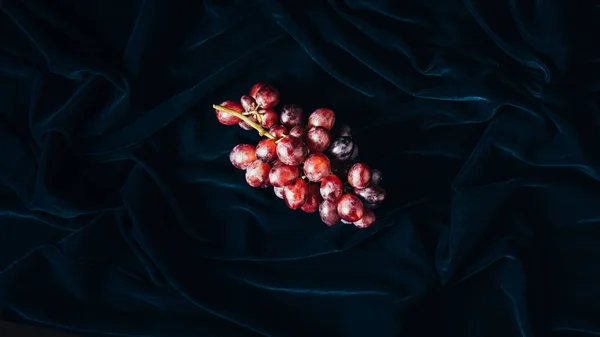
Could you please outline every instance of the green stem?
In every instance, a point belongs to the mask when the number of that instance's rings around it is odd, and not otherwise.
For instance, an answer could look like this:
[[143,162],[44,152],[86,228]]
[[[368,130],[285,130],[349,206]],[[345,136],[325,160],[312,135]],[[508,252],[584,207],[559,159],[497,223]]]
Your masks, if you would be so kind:
[[213,105],[213,108],[217,110],[231,114],[239,118],[258,131],[259,135],[261,136],[265,136],[271,139],[276,139],[276,137],[271,134],[267,131],[260,125],[256,123],[246,116],[245,116],[241,113],[231,109],[218,105]]

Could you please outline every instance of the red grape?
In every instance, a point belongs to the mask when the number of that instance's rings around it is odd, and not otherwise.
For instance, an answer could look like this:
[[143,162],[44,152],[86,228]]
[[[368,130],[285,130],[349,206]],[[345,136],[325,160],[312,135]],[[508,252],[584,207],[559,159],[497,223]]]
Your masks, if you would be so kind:
[[307,199],[308,195],[308,186],[306,182],[301,178],[297,178],[293,183],[288,185],[284,187],[284,199],[288,207],[292,209],[298,209],[304,204]]
[[331,139],[329,131],[325,128],[317,126],[318,127],[313,127],[308,130],[306,138],[307,145],[310,151],[314,153],[315,152],[323,152],[329,147]]
[[278,187],[283,187],[295,181],[295,179],[299,177],[300,173],[300,169],[296,166],[284,165],[286,164],[275,164],[271,169],[269,173],[269,180],[272,185]]
[[319,184],[308,184],[308,194],[307,198],[305,202],[301,207],[302,210],[307,213],[313,213],[317,211],[322,200],[321,196],[319,192]]
[[288,134],[288,130],[285,126],[281,125],[274,125],[276,126],[272,126],[269,130],[270,133],[278,139],[282,138]]
[[256,160],[247,167],[245,176],[248,184],[253,187],[267,187],[269,183],[269,173],[271,169],[270,165],[260,160]]
[[362,218],[364,210],[363,204],[359,198],[356,195],[348,193],[349,194],[345,194],[338,200],[337,207],[338,214],[345,220],[353,222],[357,221]]
[[314,182],[320,182],[329,175],[331,171],[330,162],[328,158],[323,154],[319,153],[315,153],[310,155],[304,162],[303,168],[304,174],[309,181]]
[[277,89],[273,87],[269,86],[265,86],[258,91],[255,96],[255,99],[259,107],[266,109],[272,108],[279,103],[280,95]]
[[276,125],[278,121],[278,115],[276,111],[272,109],[262,109],[262,108],[258,110],[258,112],[261,116],[262,122],[262,126],[267,129],[269,129]]
[[[242,120],[238,123],[241,128],[245,130],[252,130],[253,128],[253,127],[249,125],[249,124]],[[258,122],[256,115],[252,114],[247,116],[245,117],[247,117],[252,121],[256,123]]]
[[322,221],[329,226],[333,226],[339,223],[341,219],[340,215],[338,213],[336,205],[334,202],[328,201],[327,200],[322,202],[319,206],[319,214]]
[[276,145],[275,140],[266,138],[267,139],[263,139],[257,144],[255,152],[257,158],[265,162],[269,163],[277,159],[276,149]]
[[359,228],[365,228],[369,227],[374,223],[376,219],[375,215],[372,210],[368,208],[364,208],[363,215],[361,219],[357,221],[354,222],[354,225]]
[[256,110],[258,105],[253,97],[247,95],[243,95],[240,99],[240,102],[243,107],[245,111],[252,111]]
[[268,84],[264,82],[260,82],[255,84],[250,88],[249,95],[254,98],[255,98],[257,93],[264,87],[268,86]]
[[373,183],[368,186],[364,188],[360,189],[354,189],[354,193],[362,199],[368,204],[376,205],[380,205],[386,198],[386,194],[385,190],[378,185]]
[[371,174],[369,166],[363,163],[355,163],[350,169],[348,173],[348,181],[351,186],[357,188],[363,188],[367,187],[370,183],[371,179]]
[[296,126],[295,126],[289,131],[289,135],[294,137],[301,138],[304,136],[304,129],[302,126],[298,125]]
[[284,106],[283,106],[280,117],[281,123],[289,129],[293,128],[294,126],[301,125],[302,123],[303,112],[302,108],[298,105],[294,104],[289,104]]
[[340,161],[348,160],[352,153],[354,145],[351,137],[339,137],[333,141],[329,149],[329,151],[334,158]]
[[379,184],[381,182],[382,178],[382,171],[378,169],[374,169],[372,170],[371,171],[371,183],[375,184]]
[[253,162],[257,159],[254,146],[250,144],[237,144],[232,150],[229,157],[231,162],[233,166],[239,169],[245,169]]
[[320,189],[320,193],[324,200],[326,200],[334,202],[338,200],[342,196],[343,190],[343,186],[341,181],[338,176],[334,174],[330,174],[321,181]]
[[335,122],[335,114],[332,109],[324,108],[319,108],[312,113],[309,117],[308,122],[309,127],[320,126],[330,130],[333,126]]
[[[240,122],[241,120],[240,118],[231,114],[215,109],[217,120],[222,124],[230,126],[234,125]],[[228,108],[240,113],[244,111],[243,106],[238,102],[230,100],[221,103],[220,105],[224,107]]]
[[299,165],[305,160],[308,155],[308,148],[301,139],[296,137],[289,136],[281,139],[277,144],[277,154],[279,158],[284,164],[291,165]]
[[278,187],[274,186],[274,192],[277,197],[281,199],[285,198],[283,193],[284,187]]

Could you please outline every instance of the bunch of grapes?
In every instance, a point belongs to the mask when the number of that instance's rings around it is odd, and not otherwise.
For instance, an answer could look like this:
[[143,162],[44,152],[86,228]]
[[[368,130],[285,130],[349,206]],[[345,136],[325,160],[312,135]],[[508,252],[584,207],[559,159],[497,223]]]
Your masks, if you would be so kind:
[[374,209],[384,201],[386,193],[379,185],[383,175],[380,170],[372,169],[366,164],[359,161],[358,147],[353,143],[350,126],[344,125],[336,130],[334,126],[336,118],[333,110],[326,108],[320,108],[311,113],[304,125],[304,110],[296,104],[283,105],[279,113],[275,110],[280,100],[279,90],[270,85],[262,82],[254,85],[248,95],[243,95],[239,101],[229,100],[214,106],[218,122],[228,126],[237,125],[246,130],[256,129],[261,136],[266,136],[257,145],[237,144],[230,153],[230,161],[236,168],[244,170],[247,183],[251,186],[265,188],[272,186],[277,197],[283,199],[289,208],[310,213],[319,212],[321,220],[330,227],[341,222],[364,228],[371,226],[375,221]]

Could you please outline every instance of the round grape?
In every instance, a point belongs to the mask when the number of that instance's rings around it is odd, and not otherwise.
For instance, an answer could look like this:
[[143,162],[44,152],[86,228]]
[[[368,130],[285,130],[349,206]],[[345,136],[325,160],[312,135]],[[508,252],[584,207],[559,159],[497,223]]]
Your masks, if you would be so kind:
[[309,156],[304,162],[303,168],[304,174],[309,181],[314,182],[321,182],[325,178],[330,175],[331,170],[330,163],[329,159],[324,154],[318,153],[314,153]]
[[284,187],[284,199],[288,207],[292,209],[297,209],[301,207],[306,201],[308,196],[308,186],[306,182],[300,178],[297,178],[293,183],[288,185]]
[[260,160],[256,160],[247,167],[245,176],[248,184],[253,187],[267,187],[269,184],[269,173],[271,169],[270,165]]
[[313,213],[317,211],[322,200],[321,196],[319,192],[319,184],[308,184],[308,194],[307,198],[305,202],[301,207],[302,210],[307,213]]
[[351,186],[357,188],[364,188],[369,186],[371,179],[371,174],[370,169],[368,165],[363,163],[355,163],[350,169],[348,173],[348,181]]
[[296,126],[295,126],[289,131],[289,135],[294,137],[301,138],[304,136],[304,129],[302,126],[298,125]]
[[264,87],[269,86],[267,83],[263,82],[260,82],[255,84],[250,88],[249,95],[254,98],[255,98],[257,93]]
[[293,166],[282,164],[274,164],[269,173],[269,180],[272,185],[276,187],[283,187],[294,182],[298,178],[300,174],[300,170],[297,166]]
[[262,108],[267,109],[275,107],[279,102],[280,96],[278,90],[273,87],[269,86],[265,86],[259,90],[256,94],[255,99],[258,105]]
[[276,149],[276,145],[275,140],[266,138],[267,139],[263,139],[257,144],[255,152],[257,158],[267,163],[270,163],[277,159]]
[[[216,116],[219,122],[224,125],[231,126],[239,123],[241,120],[240,118],[231,114],[215,109]],[[228,108],[240,113],[244,111],[243,106],[239,102],[228,100],[221,103],[220,105],[224,107]]]
[[244,95],[240,98],[240,102],[243,107],[245,111],[254,111],[256,110],[258,106],[254,98],[250,96],[246,95]]
[[319,152],[323,152],[329,147],[331,139],[330,134],[328,130],[322,127],[316,126],[318,127],[313,127],[309,129],[307,133],[306,138],[307,145],[310,151],[314,153]]
[[335,202],[342,196],[343,190],[343,186],[341,181],[338,176],[334,174],[330,174],[321,181],[320,189],[320,193],[323,199],[329,201]]
[[281,123],[289,129],[302,124],[303,110],[299,105],[293,104],[288,104],[283,106],[280,117]]
[[276,125],[278,121],[278,115],[276,111],[272,109],[262,109],[262,108],[258,110],[258,112],[261,116],[262,122],[262,126],[267,129],[269,129]]
[[274,186],[274,192],[277,197],[281,199],[284,199],[284,195],[283,193],[284,187],[278,187]]
[[359,189],[354,188],[354,193],[362,199],[365,203],[376,206],[382,204],[386,197],[386,191],[377,184],[371,184],[365,188]]
[[291,165],[298,165],[302,163],[307,157],[309,152],[307,147],[301,139],[296,137],[289,136],[281,139],[277,144],[277,153],[278,157],[284,164]]
[[371,183],[375,184],[379,184],[381,182],[382,178],[382,171],[378,169],[372,169],[371,172]]
[[368,208],[364,208],[363,215],[361,219],[357,221],[354,222],[354,225],[359,228],[367,228],[369,227],[375,222],[376,218],[374,212]]
[[319,108],[312,113],[309,117],[308,122],[309,127],[320,126],[330,130],[333,126],[335,122],[335,114],[333,110],[326,108]]
[[363,204],[359,198],[353,194],[348,193],[343,195],[338,201],[337,206],[337,211],[341,218],[347,221],[354,222],[359,220],[363,217],[364,208]]
[[250,144],[239,144],[234,147],[230,153],[229,159],[233,166],[239,169],[245,169],[253,162],[257,159],[254,146]]
[[353,143],[352,138],[348,137],[340,137],[334,140],[329,149],[329,151],[333,157],[337,160],[343,161],[348,159],[352,154],[354,144]]
[[339,223],[341,219],[340,215],[338,213],[337,208],[335,203],[330,201],[324,200],[319,206],[319,214],[321,219],[325,224],[329,226],[333,226]]
[[288,130],[285,126],[281,125],[274,125],[276,126],[272,126],[269,130],[270,133],[278,139],[280,139],[287,135],[288,134]]

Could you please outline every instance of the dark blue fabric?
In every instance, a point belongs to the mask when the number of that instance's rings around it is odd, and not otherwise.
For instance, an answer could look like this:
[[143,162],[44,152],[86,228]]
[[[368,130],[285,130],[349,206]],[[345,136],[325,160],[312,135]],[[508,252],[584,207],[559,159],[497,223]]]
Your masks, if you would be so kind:
[[[390,1],[324,0],[307,1],[4,0],[0,18],[0,318],[95,336],[269,336],[273,337],[500,336],[590,336],[600,334],[600,118],[600,49],[596,36],[600,26],[600,7],[597,1],[439,0]],[[211,104],[240,97],[258,80],[270,81],[281,90],[283,102],[301,104],[308,110],[325,106],[337,110],[338,120],[351,124],[365,161],[383,170],[388,198],[374,227],[362,231],[351,226],[325,227],[316,215],[290,211],[270,190],[251,189],[227,158],[235,143],[257,141],[257,134],[217,124]]]

